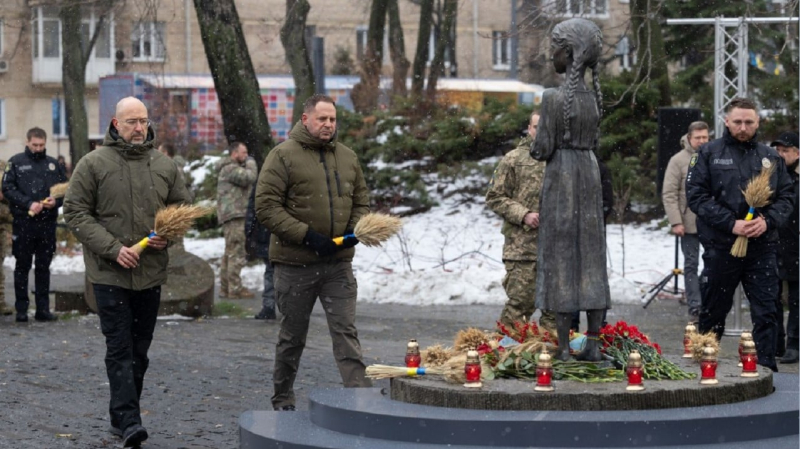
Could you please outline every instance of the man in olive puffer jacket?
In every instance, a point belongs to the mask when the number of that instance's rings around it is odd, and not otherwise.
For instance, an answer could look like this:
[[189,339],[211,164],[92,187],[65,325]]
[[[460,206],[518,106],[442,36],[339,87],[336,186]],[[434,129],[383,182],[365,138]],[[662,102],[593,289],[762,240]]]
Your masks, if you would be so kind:
[[332,239],[352,232],[357,221],[369,211],[368,191],[356,153],[336,141],[336,111],[334,101],[329,97],[317,94],[305,101],[302,120],[295,125],[288,140],[275,147],[269,154],[259,176],[256,193],[256,211],[258,218],[271,232],[269,257],[274,266],[274,284],[278,309],[283,316],[275,358],[273,407],[277,410],[295,410],[293,385],[307,336],[311,312],[318,296],[323,303],[333,343],[333,351],[345,387],[369,387],[371,383],[365,376],[365,367],[355,325],[357,286],[351,263],[358,241],[354,238],[346,239],[342,246],[337,246]]
[[64,202],[64,214],[69,228],[83,246],[86,275],[93,288],[102,332],[106,338],[105,362],[110,389],[110,432],[123,438],[123,447],[137,446],[149,436],[142,424],[139,402],[149,361],[147,354],[152,341],[160,303],[161,285],[166,282],[168,261],[167,240],[159,236],[152,236],[140,256],[131,248],[153,230],[156,212],[168,205],[191,202],[182,175],[174,162],[154,149],[155,133],[150,123],[145,105],[136,98],[128,97],[120,100],[102,145],[82,158],[76,166]]

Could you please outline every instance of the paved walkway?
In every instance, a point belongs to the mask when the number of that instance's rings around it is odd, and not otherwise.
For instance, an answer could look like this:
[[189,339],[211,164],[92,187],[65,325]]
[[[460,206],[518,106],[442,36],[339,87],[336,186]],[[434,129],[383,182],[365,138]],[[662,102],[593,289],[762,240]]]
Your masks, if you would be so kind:
[[[145,447],[164,449],[193,448],[238,448],[238,417],[243,411],[270,409],[271,375],[278,324],[246,318],[216,318],[191,321],[159,321],[150,353],[151,361],[142,398],[144,424],[151,435]],[[16,324],[12,317],[0,317],[0,448],[104,448],[118,446],[120,441],[106,432],[108,389],[104,365],[104,341],[95,314],[51,323]],[[451,345],[455,332],[466,327],[493,328],[500,306],[442,306],[420,307],[396,305],[359,304],[357,325],[367,363],[402,364],[406,340],[416,337],[423,348],[436,343]],[[621,319],[637,325],[663,347],[665,354],[681,354],[683,329],[687,322],[686,308],[673,300],[655,301],[646,311],[639,305],[618,306],[609,311],[609,322]],[[323,311],[319,305],[313,311],[311,329],[296,384],[299,409],[306,409],[308,393],[314,388],[340,386],[339,374],[332,356],[331,343]],[[737,338],[725,338],[721,358],[724,363],[735,363]],[[75,276],[53,276],[53,288],[83,281]],[[233,301],[255,313],[260,307],[258,299]],[[780,366],[782,372],[798,373],[798,365]],[[6,269],[6,291],[11,293],[11,273]],[[749,315],[743,322],[749,326]],[[377,383],[388,386],[388,380]]]

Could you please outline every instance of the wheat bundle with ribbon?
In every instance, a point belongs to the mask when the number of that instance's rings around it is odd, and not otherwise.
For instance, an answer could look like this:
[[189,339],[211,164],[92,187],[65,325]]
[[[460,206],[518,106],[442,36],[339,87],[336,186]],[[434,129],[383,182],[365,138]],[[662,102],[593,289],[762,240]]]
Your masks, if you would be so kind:
[[[745,200],[749,207],[749,211],[744,220],[749,221],[753,219],[755,214],[755,209],[763,207],[769,204],[773,191],[770,185],[770,180],[775,168],[775,164],[770,164],[769,166],[762,168],[761,172],[750,180],[743,192]],[[741,258],[746,256],[748,243],[748,238],[745,236],[738,236],[730,252],[732,256]]]
[[425,367],[413,368],[392,366],[379,364],[377,365],[371,365],[366,367],[366,376],[372,379],[382,379],[402,377],[415,377],[425,375],[442,375],[446,373],[446,368],[427,368]]
[[191,227],[196,219],[209,214],[214,210],[213,208],[193,205],[171,205],[157,212],[155,218],[154,231],[130,248],[140,255],[148,245],[149,239],[156,236],[160,236],[168,240],[174,240],[184,235]]
[[380,213],[368,213],[359,220],[356,225],[352,234],[347,234],[341,237],[337,237],[332,240],[338,245],[342,245],[347,237],[355,237],[367,247],[378,246],[385,241],[397,233],[402,228],[402,221],[397,217]]
[[[58,183],[51,186],[49,191],[50,193],[49,197],[40,201],[43,203],[49,202],[49,198],[57,199],[62,198],[65,196],[69,186],[68,181],[63,183]],[[31,217],[37,214],[29,210],[28,213]]]

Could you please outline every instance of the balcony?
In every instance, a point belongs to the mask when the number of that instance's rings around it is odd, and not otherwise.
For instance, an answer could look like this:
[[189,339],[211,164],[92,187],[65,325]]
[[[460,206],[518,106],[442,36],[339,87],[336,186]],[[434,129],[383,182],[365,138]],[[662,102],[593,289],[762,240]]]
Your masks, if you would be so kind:
[[[62,82],[62,24],[58,16],[58,9],[54,7],[41,6],[32,8],[31,26],[32,38],[32,84],[50,84]],[[114,46],[114,22],[112,13],[104,22],[86,67],[86,85],[97,85],[101,77],[115,73],[115,64],[112,50]],[[84,14],[80,30],[81,41],[85,46],[94,34],[99,21],[92,8]]]

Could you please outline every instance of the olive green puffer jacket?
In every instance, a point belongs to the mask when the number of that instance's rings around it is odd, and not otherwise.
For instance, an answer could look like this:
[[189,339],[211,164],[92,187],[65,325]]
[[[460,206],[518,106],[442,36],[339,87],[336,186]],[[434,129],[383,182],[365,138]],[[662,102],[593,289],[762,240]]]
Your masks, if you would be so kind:
[[125,269],[115,261],[122,246],[130,246],[147,236],[153,228],[156,212],[167,205],[190,202],[182,175],[174,162],[153,148],[154,132],[150,129],[144,144],[129,144],[122,140],[114,127],[110,126],[102,145],[83,157],[75,168],[63,206],[65,218],[70,229],[82,244],[88,280],[94,284],[107,284],[138,291],[160,285],[167,281],[168,251],[147,248],[141,253],[138,268]]
[[345,230],[352,230],[359,219],[369,211],[368,191],[358,159],[354,151],[334,140],[326,143],[312,136],[302,123],[298,122],[290,133],[291,138],[272,149],[263,165],[258,179],[256,195],[256,211],[259,221],[272,232],[269,253],[271,262],[298,265],[304,265],[335,260],[351,261],[355,252],[354,248],[344,249],[329,257],[321,257],[302,243],[308,228],[331,238],[344,235]]

